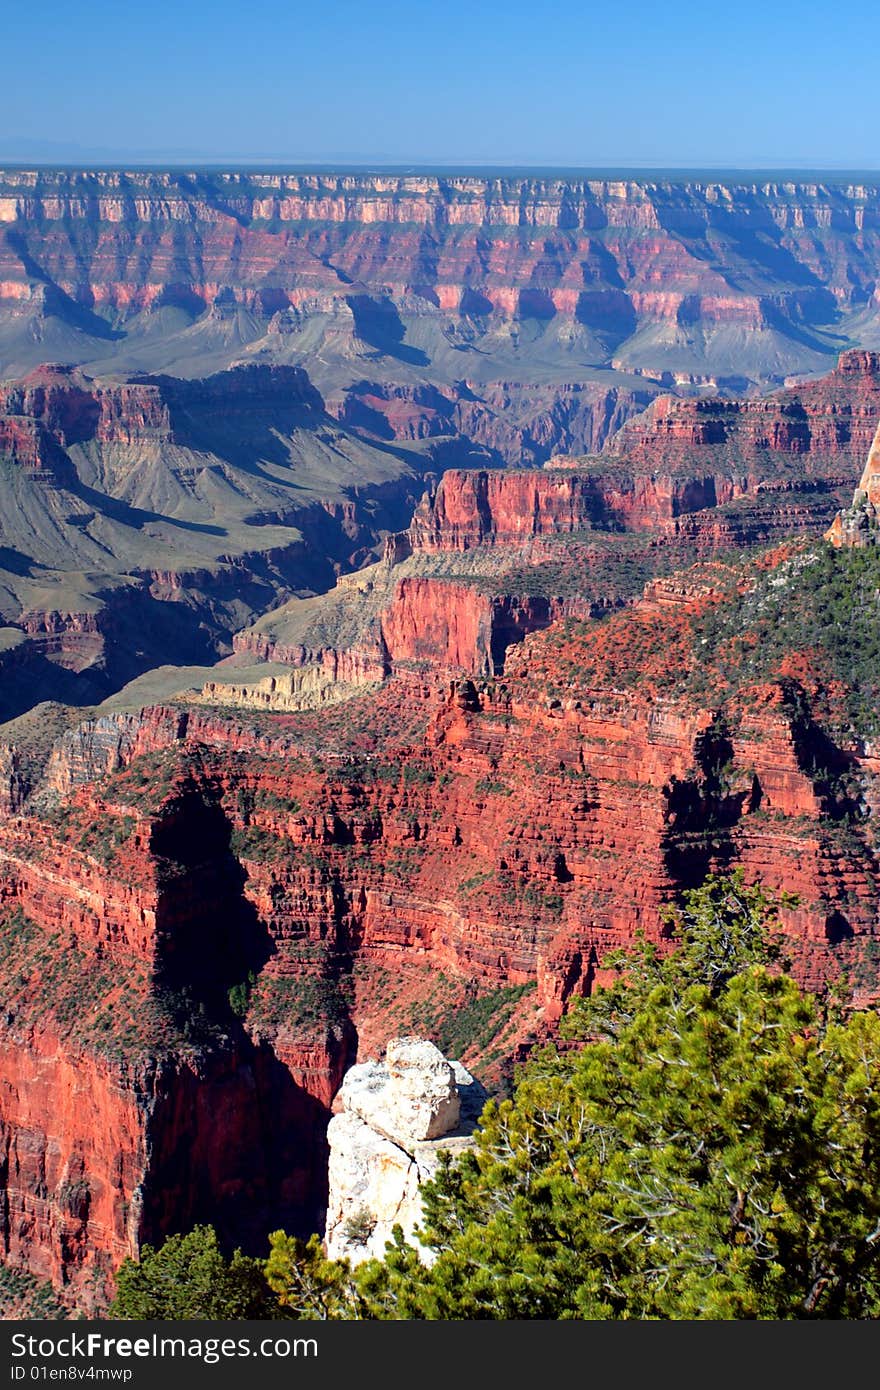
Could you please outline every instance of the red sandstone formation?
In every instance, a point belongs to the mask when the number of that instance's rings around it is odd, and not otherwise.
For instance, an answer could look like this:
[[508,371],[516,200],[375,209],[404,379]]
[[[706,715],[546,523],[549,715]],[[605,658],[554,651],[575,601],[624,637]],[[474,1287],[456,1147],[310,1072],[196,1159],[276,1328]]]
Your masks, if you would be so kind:
[[62,448],[93,439],[106,443],[132,444],[146,440],[161,440],[170,438],[168,411],[157,386],[116,384],[100,385],[78,370],[58,365],[44,365],[17,382],[0,383],[0,416],[8,419],[23,418],[34,422]]
[[[824,378],[759,400],[683,400],[665,396],[621,427],[608,448],[614,457],[605,468],[597,459],[587,468],[568,458],[557,468],[552,460],[540,474],[447,471],[435,495],[421,504],[409,529],[414,550],[462,551],[478,546],[515,545],[544,535],[561,535],[593,527],[623,530],[665,530],[667,522],[748,496],[798,492],[833,493],[847,487],[870,450],[880,413],[880,354],[852,350],[843,354],[835,370]],[[781,505],[792,506],[792,499],[785,495]]]
[[875,508],[880,504],[880,425],[872,442],[863,473],[857,488],[857,492],[864,494],[865,501]]
[[722,473],[700,477],[630,471],[626,465],[605,469],[599,461],[586,467],[583,460],[558,471],[500,472],[447,471],[433,493],[425,495],[408,530],[412,552],[445,554],[486,549],[525,553],[533,565],[554,558],[555,551],[541,541],[566,535],[582,545],[589,545],[589,534],[634,532],[656,537],[659,543],[678,541],[693,547],[694,553],[752,546],[770,541],[780,534],[819,531],[828,519],[841,492],[838,460],[824,467],[828,475],[810,481],[733,477]]
[[713,398],[685,401],[669,396],[658,397],[643,415],[623,426],[613,444],[632,469],[650,468],[663,473],[692,475],[704,461],[713,460],[716,470],[754,481],[779,476],[796,476],[803,480],[825,476],[846,483],[848,470],[860,466],[872,444],[880,411],[880,353],[855,350],[842,353],[836,368],[828,375],[758,400],[728,400]]
[[[109,693],[153,661],[206,662],[231,650],[231,629],[279,600],[279,588],[325,587],[337,571],[364,562],[380,523],[400,515],[413,484],[399,459],[388,478],[383,455],[373,481],[349,497],[333,472],[352,440],[338,438],[320,397],[301,368],[266,362],[190,383],[164,377],[123,383],[94,380],[76,368],[44,367],[0,388],[0,449],[20,470],[9,476],[2,539],[16,564],[2,616],[33,639],[5,661],[19,681],[1,712],[17,714],[27,700],[28,671],[37,696],[65,693],[51,666],[89,675],[91,698]],[[825,528],[851,482],[853,460],[861,450],[878,404],[877,355],[853,351],[827,379],[756,402],[666,402],[618,433],[613,461],[504,477],[500,471],[450,472],[412,521],[411,542],[421,555],[530,545],[529,565],[556,563],[544,542],[590,530],[640,532],[676,546],[675,563],[720,548],[761,543],[789,530]],[[513,634],[529,629],[529,606],[537,627],[574,608],[578,586],[569,572],[563,593],[544,586],[540,603],[513,588],[508,598],[524,615],[508,625]],[[413,401],[437,417],[428,433],[441,460],[463,418],[439,388],[410,387]],[[325,496],[322,473],[306,487],[277,451],[286,430],[298,459],[301,433],[332,465]],[[394,615],[350,659],[358,671],[393,667]],[[54,581],[67,605],[36,602],[21,565],[29,559],[60,572]],[[505,648],[491,637],[477,644],[462,670],[499,669],[493,652]],[[130,635],[136,626],[150,633],[155,622],[164,625],[138,666],[132,662]],[[350,658],[327,642],[316,659],[341,670]],[[443,639],[432,659],[459,667],[456,642]],[[540,438],[546,451],[566,432],[556,415]],[[272,472],[241,467],[264,449],[277,466]],[[468,602],[497,615],[504,601],[483,595]],[[613,582],[605,594],[581,594],[586,605],[617,599]],[[193,531],[175,515],[166,526],[161,507],[192,518]],[[390,386],[378,400],[402,402]],[[475,439],[481,432],[473,418],[466,427]],[[411,461],[417,473],[434,457]],[[437,590],[442,608],[450,592]]]
[[[408,573],[396,577],[392,574],[386,590],[387,602],[375,616],[366,618],[350,645],[324,646],[291,642],[256,627],[236,635],[234,642],[236,655],[253,657],[260,661],[316,671],[318,686],[360,687],[381,683],[394,673],[414,665],[437,670],[489,676],[501,672],[507,650],[528,634],[566,616],[588,617],[601,605],[575,595],[555,598],[540,594],[492,593],[479,583]],[[225,704],[236,688],[234,669],[227,678],[206,683],[204,694],[214,703]],[[266,708],[282,708],[284,704],[271,698],[271,689],[263,702]],[[232,703],[250,703],[247,698]]]
[[[83,1307],[102,1306],[112,1269],[144,1240],[209,1219],[230,1237],[257,1244],[274,1213],[283,1210],[294,1227],[309,1221],[320,1198],[324,1161],[323,1132],[329,1104],[352,1052],[346,1027],[319,1018],[290,1037],[276,1027],[277,1045],[240,1027],[225,1004],[225,992],[265,959],[264,933],[241,889],[243,876],[228,848],[228,825],[185,777],[157,814],[72,791],[65,818],[53,824],[14,816],[5,827],[0,850],[6,1043],[0,1075],[0,1113],[5,1151],[2,1249],[8,1262],[52,1281]],[[138,746],[148,748],[180,731],[179,716],[149,732],[147,721]],[[75,764],[69,764],[68,787],[76,782]]]
[[741,494],[732,479],[723,490],[716,487],[715,479],[682,479],[652,475],[638,476],[621,471],[549,471],[536,472],[446,472],[435,494],[424,499],[409,528],[413,549],[424,552],[466,551],[479,546],[521,546],[536,537],[563,535],[591,530],[662,531],[666,522],[681,515],[713,507]]
[[410,576],[399,581],[391,604],[380,620],[382,640],[390,671],[412,662],[429,663],[432,667],[488,675],[502,671],[506,651],[530,632],[540,630],[559,618],[573,614],[586,617],[590,609],[589,602],[532,596],[496,596],[481,592],[477,586]]
[[[875,990],[877,861],[868,828],[839,820],[839,774],[862,780],[874,805],[877,759],[833,738],[810,714],[811,657],[795,655],[764,682],[695,696],[686,681],[703,660],[695,622],[757,580],[715,562],[676,581],[653,584],[643,604],[600,623],[557,624],[527,638],[508,659],[504,679],[446,682],[402,671],[379,692],[330,713],[262,719],[167,706],[89,723],[61,737],[28,803],[13,754],[6,755],[7,815],[0,823],[0,882],[7,947],[4,982],[6,1047],[0,1089],[7,1146],[5,1252],[10,1263],[53,1278],[85,1305],[91,1284],[140,1241],[204,1217],[236,1239],[259,1238],[261,1221],[303,1221],[320,1191],[321,1137],[341,1071],[361,1049],[432,1007],[439,1023],[467,998],[466,987],[492,991],[532,983],[506,1033],[507,1044],[552,1024],[572,994],[592,988],[607,950],[630,942],[637,928],[662,939],[664,906],[710,870],[739,864],[768,887],[798,894],[783,916],[800,976],[815,985],[847,966],[860,989]],[[416,660],[429,633],[412,584],[393,621]],[[472,646],[476,639],[466,597],[454,594],[444,641]],[[187,1017],[203,1009],[206,1031],[189,1037],[169,1004],[187,990]],[[229,1015],[226,994],[239,985],[239,1015]],[[89,1107],[71,1100],[88,1077]],[[257,1117],[274,1117],[262,1135]]]

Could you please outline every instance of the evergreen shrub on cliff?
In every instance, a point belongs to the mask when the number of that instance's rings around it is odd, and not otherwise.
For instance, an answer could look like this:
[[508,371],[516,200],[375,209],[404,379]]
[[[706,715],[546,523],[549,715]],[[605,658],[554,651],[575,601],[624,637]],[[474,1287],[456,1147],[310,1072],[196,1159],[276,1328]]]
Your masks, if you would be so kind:
[[116,1275],[117,1294],[108,1312],[111,1318],[138,1320],[265,1319],[277,1314],[277,1308],[264,1279],[261,1262],[236,1251],[229,1260],[222,1254],[215,1230],[208,1225],[196,1227],[185,1235],[172,1235],[158,1248],[144,1245],[139,1263],[126,1258]]
[[307,1319],[859,1319],[880,1317],[880,1017],[873,1011],[843,1016],[833,999],[805,994],[782,967],[774,904],[738,875],[708,879],[670,923],[680,944],[666,955],[645,941],[616,957],[616,984],[575,1005],[564,1025],[568,1046],[544,1049],[522,1070],[512,1099],[486,1106],[474,1148],[424,1188],[424,1241],[435,1257],[429,1267],[399,1238],[384,1257],[356,1267],[326,1259],[317,1236],[305,1243],[278,1231],[272,1238],[262,1294],[253,1282],[253,1261],[225,1261],[204,1228],[122,1266],[114,1313],[126,1317],[262,1316]]
[[[696,623],[694,636],[696,661],[691,663],[685,683],[696,698],[735,690],[752,681],[771,678],[796,668],[799,655],[807,657],[813,678],[825,687],[814,712],[830,728],[867,737],[877,735],[880,683],[880,548],[839,548],[822,543],[776,567],[760,573],[753,587],[709,608]],[[841,707],[835,708],[834,690]]]
[[840,1018],[833,1004],[804,993],[780,967],[774,908],[764,894],[735,875],[690,893],[675,925],[682,945],[665,956],[645,942],[618,960],[618,984],[575,1006],[565,1030],[584,1047],[544,1051],[524,1069],[512,1100],[487,1106],[475,1148],[425,1189],[425,1240],[437,1257],[429,1269],[403,1244],[352,1272],[322,1259],[319,1250],[275,1235],[267,1269],[270,1285],[293,1316],[408,1319],[561,1318],[761,1319],[860,1318],[880,1316],[880,1019],[873,1011]]

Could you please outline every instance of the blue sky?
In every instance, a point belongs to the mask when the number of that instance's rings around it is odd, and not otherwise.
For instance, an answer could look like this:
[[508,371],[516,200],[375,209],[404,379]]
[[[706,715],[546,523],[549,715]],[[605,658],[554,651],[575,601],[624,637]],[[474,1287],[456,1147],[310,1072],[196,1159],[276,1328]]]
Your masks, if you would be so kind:
[[139,0],[98,0],[30,5],[12,0],[3,18],[3,99],[0,108],[0,158],[126,158],[548,165],[567,168],[612,165],[686,167],[880,167],[876,63],[880,33],[880,5],[857,0],[835,5],[803,0],[647,4],[642,0],[537,0],[530,4],[492,0],[377,0],[372,6],[352,0],[281,4],[273,0]]

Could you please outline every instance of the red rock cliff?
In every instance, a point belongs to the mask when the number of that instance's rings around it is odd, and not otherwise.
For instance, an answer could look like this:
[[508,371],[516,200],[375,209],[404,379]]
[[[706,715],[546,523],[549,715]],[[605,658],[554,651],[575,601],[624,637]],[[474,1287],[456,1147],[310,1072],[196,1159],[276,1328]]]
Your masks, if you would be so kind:
[[659,397],[642,416],[624,424],[613,442],[614,451],[623,454],[630,468],[650,467],[664,473],[692,472],[712,458],[718,471],[743,474],[753,480],[796,472],[801,479],[828,476],[844,481],[849,471],[860,468],[870,448],[880,412],[880,354],[861,350],[843,352],[835,370],[823,377],[758,400],[703,399],[686,401],[667,396]]
[[[209,1216],[239,1239],[235,1211],[260,1220],[301,1220],[318,1190],[322,1126],[356,1028],[368,1046],[404,1000],[423,1001],[470,978],[483,990],[535,982],[545,1026],[573,992],[590,988],[608,948],[627,943],[637,928],[662,936],[662,906],[711,867],[738,862],[770,886],[797,891],[801,905],[785,917],[803,977],[816,982],[839,967],[835,952],[844,936],[855,950],[875,939],[874,858],[867,838],[836,838],[815,753],[785,682],[754,689],[728,732],[716,709],[663,697],[666,673],[680,669],[690,606],[713,600],[698,588],[671,616],[658,617],[652,604],[560,642],[558,628],[527,639],[505,683],[445,687],[399,678],[336,726],[292,717],[261,730],[214,713],[159,710],[110,719],[61,741],[45,789],[63,789],[71,810],[59,828],[13,818],[0,825],[0,864],[9,940],[5,997],[11,1001],[0,1093],[7,1154],[5,1248],[10,1262],[67,1283],[77,1296],[140,1240]],[[231,1021],[199,1042],[176,1040],[170,1017],[161,1040],[142,1031],[162,999],[188,988],[210,1016],[249,967],[257,977],[238,1033]],[[620,691],[618,663],[640,651],[643,688]],[[13,909],[28,923],[25,955],[19,949]],[[72,1100],[83,1083],[92,1097],[86,1107]],[[381,993],[389,973],[399,984],[390,997]]]
[[[825,186],[814,182],[664,181],[373,174],[178,174],[151,172],[5,172],[1,175],[0,220],[12,233],[2,248],[0,275],[9,302],[18,303],[30,290],[26,256],[32,256],[59,291],[92,306],[124,312],[198,296],[205,305],[233,299],[268,316],[290,307],[298,311],[361,287],[381,286],[399,302],[416,295],[438,313],[574,320],[595,332],[669,320],[687,327],[733,322],[754,329],[832,317],[835,304],[851,307],[869,300],[875,275],[878,190],[874,185]],[[748,236],[736,237],[736,229],[753,235],[758,228],[798,265],[800,283],[782,286],[769,279],[765,263],[749,261]],[[716,229],[720,208],[733,236],[701,256]],[[82,225],[102,227],[103,236],[87,241],[75,234]],[[740,275],[753,283],[747,291],[739,287]]]
[[587,471],[496,472],[447,470],[435,492],[425,498],[416,512],[409,533],[414,551],[467,551],[479,546],[516,546],[541,536],[565,535],[595,528],[606,530],[662,530],[666,522],[681,515],[711,507],[740,494],[733,480],[722,480],[719,487],[713,477],[694,479],[650,475],[637,476],[609,469],[608,473]]

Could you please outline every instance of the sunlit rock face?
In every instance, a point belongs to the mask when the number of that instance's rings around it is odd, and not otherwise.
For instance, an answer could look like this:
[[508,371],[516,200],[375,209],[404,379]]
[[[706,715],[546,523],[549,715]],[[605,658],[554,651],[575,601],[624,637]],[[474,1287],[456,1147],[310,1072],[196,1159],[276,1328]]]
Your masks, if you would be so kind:
[[863,472],[855,491],[851,507],[839,511],[827,534],[827,539],[837,546],[861,547],[877,544],[880,539],[880,427],[879,425],[870,448]]
[[443,1152],[454,1155],[469,1147],[476,1118],[486,1093],[459,1062],[449,1062],[433,1044],[421,1038],[407,1037],[390,1040],[384,1061],[367,1061],[348,1070],[338,1098],[342,1108],[328,1125],[329,1161],[329,1191],[325,1241],[328,1255],[357,1262],[382,1254],[396,1224],[400,1225],[405,1238],[426,1254],[414,1234],[422,1216],[420,1186],[435,1174]]

